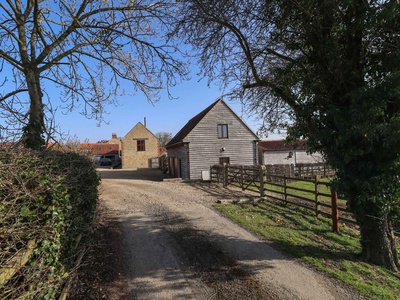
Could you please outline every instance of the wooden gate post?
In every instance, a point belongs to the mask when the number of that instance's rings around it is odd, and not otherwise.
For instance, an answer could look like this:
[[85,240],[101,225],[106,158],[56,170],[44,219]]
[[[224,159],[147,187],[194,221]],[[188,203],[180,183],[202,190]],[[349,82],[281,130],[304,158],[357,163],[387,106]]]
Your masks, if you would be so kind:
[[287,193],[287,183],[286,174],[284,174],[283,183],[284,202],[286,206],[288,204],[287,199],[288,198]]
[[228,165],[229,164],[225,163],[223,165],[223,185],[224,187],[228,186]]
[[314,179],[315,187],[315,212],[317,217],[318,217],[320,209],[319,196],[320,189],[319,186],[319,182],[320,176],[316,175],[315,175]]
[[246,190],[244,188],[244,167],[242,164],[240,171],[241,172],[240,177],[240,185],[242,190]]
[[332,228],[334,232],[339,233],[339,216],[338,203],[338,199],[337,192],[333,190],[331,190],[331,199],[332,217]]
[[260,191],[260,197],[264,197],[265,196],[264,187],[264,177],[266,168],[265,165],[261,165],[259,169],[259,175]]

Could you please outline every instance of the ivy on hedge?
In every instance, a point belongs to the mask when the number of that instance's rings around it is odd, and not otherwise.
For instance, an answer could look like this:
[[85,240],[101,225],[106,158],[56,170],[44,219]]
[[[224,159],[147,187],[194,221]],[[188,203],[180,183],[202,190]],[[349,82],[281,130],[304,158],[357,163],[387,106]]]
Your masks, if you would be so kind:
[[76,240],[79,235],[87,233],[93,220],[98,199],[98,187],[100,180],[92,162],[88,159],[75,153],[67,153],[48,151],[40,152],[24,149],[0,149],[0,265],[4,265],[16,253],[24,250],[29,240],[35,239],[37,246],[33,255],[28,263],[11,279],[0,290],[0,299],[16,299],[24,294],[29,299],[54,299],[58,294],[63,283],[74,263],[78,250],[76,246]]

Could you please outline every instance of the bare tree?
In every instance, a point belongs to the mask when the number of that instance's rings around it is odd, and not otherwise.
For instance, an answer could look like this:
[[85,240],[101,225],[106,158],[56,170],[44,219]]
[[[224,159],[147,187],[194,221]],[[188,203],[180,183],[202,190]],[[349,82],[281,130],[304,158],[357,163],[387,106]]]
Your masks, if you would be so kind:
[[[101,0],[97,1],[85,0],[60,0],[56,1],[44,0],[8,0],[0,3],[0,64],[2,77],[0,83],[3,90],[0,96],[0,107],[2,115],[8,123],[2,127],[23,124],[23,141],[26,146],[32,148],[40,148],[43,144],[47,125],[46,118],[53,105],[57,107],[56,98],[60,98],[63,109],[70,111],[82,103],[82,115],[101,121],[107,104],[114,103],[117,96],[126,92],[121,88],[125,80],[133,83],[130,93],[140,91],[151,101],[157,101],[159,91],[174,85],[187,74],[185,67],[175,56],[178,51],[173,42],[168,39],[168,31],[175,18],[175,5],[169,0],[152,1],[146,0]],[[50,95],[47,89],[50,85],[60,90],[60,94]]]
[[161,147],[165,147],[165,146],[172,138],[172,133],[166,132],[158,132],[154,135],[160,140],[160,145]]

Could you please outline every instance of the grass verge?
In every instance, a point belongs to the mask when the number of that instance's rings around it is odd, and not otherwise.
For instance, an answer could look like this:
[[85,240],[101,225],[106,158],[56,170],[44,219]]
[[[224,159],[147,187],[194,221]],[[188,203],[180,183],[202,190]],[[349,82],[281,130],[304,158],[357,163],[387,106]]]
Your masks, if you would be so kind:
[[359,234],[357,230],[341,224],[340,233],[336,234],[331,229],[331,220],[323,217],[316,218],[310,211],[297,207],[286,206],[277,202],[265,201],[256,205],[250,204],[232,204],[226,205],[222,204],[214,205],[218,210],[244,227],[279,245],[284,250],[294,256],[299,258],[326,273],[353,287],[362,294],[372,299],[399,299],[400,283],[400,275],[383,268],[364,263],[358,260],[361,249],[359,243]]

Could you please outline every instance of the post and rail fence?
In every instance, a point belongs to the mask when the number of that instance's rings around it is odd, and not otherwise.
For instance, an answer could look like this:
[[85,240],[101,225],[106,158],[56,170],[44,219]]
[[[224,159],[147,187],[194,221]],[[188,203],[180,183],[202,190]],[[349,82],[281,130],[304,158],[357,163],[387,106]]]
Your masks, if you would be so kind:
[[232,185],[240,188],[243,190],[249,190],[259,193],[261,197],[265,197],[274,200],[303,207],[310,210],[313,210],[316,216],[323,215],[332,218],[333,223],[332,226],[333,231],[339,232],[339,220],[348,223],[357,224],[346,207],[345,200],[342,199],[338,200],[337,192],[331,191],[329,182],[321,180],[327,173],[328,168],[319,168],[323,173],[319,176],[314,168],[314,175],[311,179],[308,171],[302,174],[307,174],[307,178],[283,175],[272,174],[268,172],[268,166],[248,166],[223,164],[225,165],[214,165],[210,167],[210,177],[211,181],[221,183],[225,186]]

